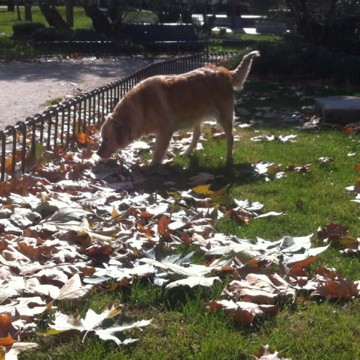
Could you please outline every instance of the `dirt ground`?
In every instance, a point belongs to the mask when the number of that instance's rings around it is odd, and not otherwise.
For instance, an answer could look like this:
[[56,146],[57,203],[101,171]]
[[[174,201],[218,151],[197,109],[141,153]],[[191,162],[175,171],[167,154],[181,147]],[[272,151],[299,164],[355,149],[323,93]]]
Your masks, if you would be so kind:
[[82,92],[86,92],[107,84],[128,75],[149,64],[151,60],[147,60],[140,58],[114,58],[106,59],[85,58],[76,60],[72,59],[64,60],[55,59],[46,61],[32,62],[22,62],[0,63],[0,130],[2,130],[8,125],[14,125],[16,122],[25,120],[28,117],[44,111],[47,107],[50,101],[59,98],[63,99],[68,96],[73,96]]

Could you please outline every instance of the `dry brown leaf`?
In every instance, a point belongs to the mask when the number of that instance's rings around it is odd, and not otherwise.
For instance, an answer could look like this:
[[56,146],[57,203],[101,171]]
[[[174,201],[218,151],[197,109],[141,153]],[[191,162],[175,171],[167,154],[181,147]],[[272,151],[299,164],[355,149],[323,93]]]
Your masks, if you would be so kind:
[[320,279],[318,288],[313,292],[311,293],[310,297],[318,297],[330,299],[335,299],[348,300],[360,295],[356,284],[348,280],[341,276],[338,272],[334,272],[326,269],[321,269],[317,272],[323,277],[323,281]]
[[5,337],[0,338],[0,346],[2,346],[6,347],[11,346],[14,342],[14,340],[10,334],[9,334]]
[[158,234],[163,237],[168,238],[169,236],[169,229],[170,217],[166,215],[162,215],[164,216],[161,216],[158,222]]

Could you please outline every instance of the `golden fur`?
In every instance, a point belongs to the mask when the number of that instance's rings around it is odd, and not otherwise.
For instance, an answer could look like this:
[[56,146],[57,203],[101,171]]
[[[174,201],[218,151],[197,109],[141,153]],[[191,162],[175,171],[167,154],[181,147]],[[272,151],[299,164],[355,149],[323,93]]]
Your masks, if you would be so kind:
[[241,90],[250,70],[253,58],[261,55],[256,50],[243,57],[242,61],[236,69],[231,71],[221,67],[207,66],[179,75],[165,75],[151,77],[143,81],[129,91],[118,103],[112,112],[107,117],[101,129],[102,142],[97,154],[103,158],[110,157],[113,153],[125,147],[134,140],[146,134],[156,134],[155,148],[151,165],[155,166],[160,164],[174,132],[182,129],[193,128],[193,137],[190,145],[184,154],[191,154],[197,143],[200,136],[200,125],[203,120],[216,120],[225,133],[227,144],[227,150],[226,159],[228,164],[232,162],[233,137],[232,132],[234,101],[234,95],[233,90]]

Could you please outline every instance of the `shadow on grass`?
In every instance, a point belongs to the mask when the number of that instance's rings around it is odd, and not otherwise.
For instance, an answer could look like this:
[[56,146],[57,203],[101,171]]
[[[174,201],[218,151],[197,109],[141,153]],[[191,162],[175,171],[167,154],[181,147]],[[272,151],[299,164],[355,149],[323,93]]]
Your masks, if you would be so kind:
[[170,191],[183,191],[188,190],[200,185],[211,184],[211,190],[215,191],[229,185],[239,185],[252,183],[261,180],[252,163],[244,163],[234,164],[227,166],[214,167],[200,166],[197,157],[191,157],[189,166],[185,168],[172,163],[162,165],[156,168],[148,167],[150,166],[131,165],[126,167],[119,163],[112,160],[105,163],[99,163],[93,169],[93,173],[98,180],[103,181],[105,185],[118,191],[154,193],[165,194]]

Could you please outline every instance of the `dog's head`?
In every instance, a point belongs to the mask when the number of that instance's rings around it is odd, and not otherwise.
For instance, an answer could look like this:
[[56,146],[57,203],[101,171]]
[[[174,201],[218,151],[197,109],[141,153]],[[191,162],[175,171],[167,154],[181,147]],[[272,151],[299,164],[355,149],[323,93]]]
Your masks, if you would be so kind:
[[97,153],[101,158],[108,158],[114,153],[130,144],[131,140],[130,135],[130,130],[128,126],[125,122],[120,119],[113,117],[113,114],[109,114],[106,119],[101,129],[101,133],[102,141]]

